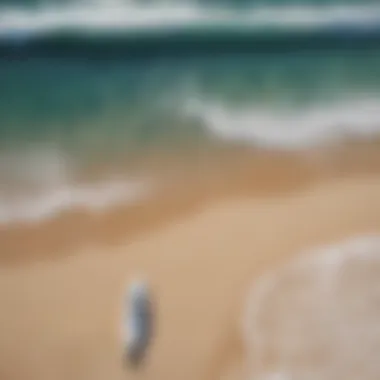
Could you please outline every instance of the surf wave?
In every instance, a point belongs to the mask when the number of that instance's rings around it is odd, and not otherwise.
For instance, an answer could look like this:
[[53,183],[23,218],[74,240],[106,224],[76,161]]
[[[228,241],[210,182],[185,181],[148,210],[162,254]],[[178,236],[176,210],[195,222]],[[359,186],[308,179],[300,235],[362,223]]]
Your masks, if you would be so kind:
[[358,5],[292,6],[288,5],[280,6],[255,6],[243,11],[233,11],[226,8],[214,8],[187,3],[167,3],[145,4],[131,3],[122,5],[117,2],[109,5],[88,5],[72,4],[68,6],[46,6],[30,9],[11,7],[0,7],[0,36],[10,37],[23,35],[28,36],[65,29],[74,29],[78,31],[120,30],[134,32],[141,30],[173,30],[191,27],[198,28],[205,28],[219,27],[241,29],[258,29],[262,28],[279,29],[306,29],[334,27],[367,28],[378,26],[380,19],[380,5]]
[[186,113],[199,119],[211,135],[217,138],[264,148],[283,149],[306,149],[317,146],[323,146],[343,142],[348,139],[365,139],[380,135],[380,100],[375,97],[337,101],[329,105],[317,103],[311,106],[299,106],[295,109],[288,107],[280,107],[260,105],[256,104],[245,108],[232,108],[227,105],[197,100],[189,101],[184,108]]
[[248,297],[247,306],[243,324],[243,334],[247,349],[247,355],[250,378],[260,379],[308,379],[345,380],[361,378],[376,379],[380,376],[380,367],[375,353],[380,341],[380,332],[378,324],[380,313],[378,302],[380,286],[380,238],[377,234],[352,238],[336,244],[307,252],[292,261],[287,265],[267,274],[255,281]]

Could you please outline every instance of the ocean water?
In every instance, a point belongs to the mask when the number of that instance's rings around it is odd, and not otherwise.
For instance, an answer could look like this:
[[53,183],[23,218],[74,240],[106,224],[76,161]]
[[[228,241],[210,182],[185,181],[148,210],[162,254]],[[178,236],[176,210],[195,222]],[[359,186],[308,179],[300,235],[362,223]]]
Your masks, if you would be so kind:
[[[42,219],[68,208],[81,206],[94,209],[122,201],[131,201],[147,193],[149,179],[126,173],[126,163],[138,160],[151,152],[207,149],[215,144],[244,144],[256,149],[292,150],[339,143],[347,139],[371,139],[378,134],[380,125],[380,8],[375,1],[198,1],[69,1],[65,2],[21,0],[0,3],[0,223]],[[95,167],[105,168],[95,181],[84,181],[83,174]]]

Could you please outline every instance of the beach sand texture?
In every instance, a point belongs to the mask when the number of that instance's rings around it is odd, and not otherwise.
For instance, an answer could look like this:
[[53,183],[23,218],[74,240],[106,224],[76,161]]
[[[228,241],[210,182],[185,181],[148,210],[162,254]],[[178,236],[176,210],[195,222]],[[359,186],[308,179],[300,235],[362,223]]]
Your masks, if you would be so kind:
[[[0,271],[0,379],[69,379],[92,380],[101,379],[210,380],[249,379],[254,371],[252,353],[246,343],[256,341],[254,336],[244,337],[243,320],[247,316],[248,294],[259,277],[286,264],[295,256],[316,247],[340,242],[352,237],[378,233],[380,226],[380,179],[375,156],[369,160],[375,163],[370,174],[367,160],[360,170],[346,170],[344,175],[323,175],[314,180],[303,172],[294,178],[294,188],[290,192],[287,185],[281,188],[281,179],[273,179],[277,191],[259,195],[248,188],[247,169],[238,172],[246,179],[239,182],[238,175],[231,175],[229,185],[218,184],[218,193],[211,185],[207,187],[208,196],[195,195],[205,201],[190,211],[161,221],[127,240],[108,245],[86,244],[63,252],[38,255],[36,241],[30,258],[25,250],[25,261],[19,253],[13,263],[5,253]],[[156,334],[144,368],[137,372],[124,369],[121,362],[121,316],[122,298],[128,281],[141,273],[152,287],[158,308]],[[285,306],[269,300],[263,315],[273,322]],[[279,287],[273,299],[290,297],[285,285]],[[265,361],[267,372],[276,367],[276,355]],[[172,205],[180,210],[181,197],[178,191]],[[22,238],[23,229],[19,234],[10,231],[8,236]],[[184,186],[182,197],[188,199],[189,187]],[[112,222],[103,232],[112,235]],[[353,168],[352,162],[362,162],[352,158],[348,167]],[[40,240],[41,252],[45,243]],[[36,236],[42,240],[41,231]],[[7,233],[3,231],[3,243]]]

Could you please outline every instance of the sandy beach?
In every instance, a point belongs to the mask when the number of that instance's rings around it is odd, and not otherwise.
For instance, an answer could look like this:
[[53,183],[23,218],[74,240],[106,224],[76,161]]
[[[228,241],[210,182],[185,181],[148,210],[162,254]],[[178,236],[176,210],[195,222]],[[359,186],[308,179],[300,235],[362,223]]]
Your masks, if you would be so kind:
[[[380,380],[380,51],[380,2],[369,0],[215,0],[157,1],[135,0],[0,0],[0,380]],[[133,279],[145,279],[152,292],[155,311],[152,341],[142,367],[133,369],[126,361],[126,293]],[[129,323],[138,331],[142,316]]]
[[[126,211],[120,208],[101,218],[80,215],[68,216],[34,228],[21,227],[12,231],[2,230],[0,238],[1,254],[0,281],[0,378],[10,380],[56,379],[89,380],[105,379],[188,380],[247,379],[246,348],[243,343],[241,321],[246,306],[248,289],[257,276],[279,266],[304,250],[362,234],[376,234],[380,229],[380,156],[377,148],[369,146],[333,155],[309,154],[307,159],[257,156],[249,160],[244,156],[229,167],[199,171],[165,195]],[[129,280],[140,273],[151,285],[158,304],[156,335],[145,368],[136,374],[124,369],[121,364],[120,317],[122,296]],[[81,240],[75,237],[85,235],[87,239]]]

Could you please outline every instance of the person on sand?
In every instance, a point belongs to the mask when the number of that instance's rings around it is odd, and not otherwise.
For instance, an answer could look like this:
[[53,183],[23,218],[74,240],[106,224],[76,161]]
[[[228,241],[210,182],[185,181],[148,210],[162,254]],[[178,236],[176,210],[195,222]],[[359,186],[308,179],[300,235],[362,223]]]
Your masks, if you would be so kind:
[[129,287],[124,306],[124,319],[123,323],[124,331],[124,364],[129,366],[134,369],[138,369],[143,364],[149,347],[151,343],[153,332],[153,321],[154,317],[153,312],[151,294],[145,281],[139,280],[135,280]]

